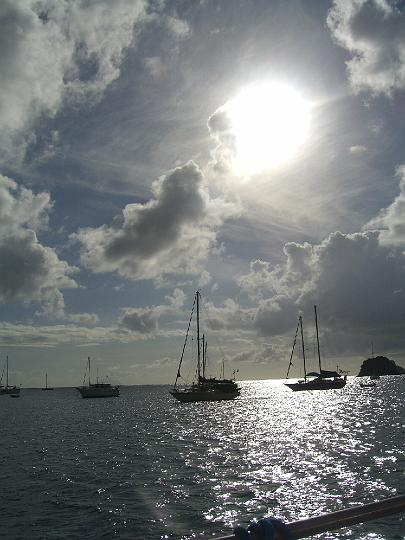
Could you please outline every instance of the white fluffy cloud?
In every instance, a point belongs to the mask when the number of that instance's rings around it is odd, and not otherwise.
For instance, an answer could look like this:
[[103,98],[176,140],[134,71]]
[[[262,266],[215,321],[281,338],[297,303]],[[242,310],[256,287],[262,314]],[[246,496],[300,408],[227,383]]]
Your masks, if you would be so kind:
[[382,210],[379,215],[368,223],[366,228],[375,228],[380,230],[380,240],[382,244],[389,246],[396,246],[401,248],[405,248],[405,166],[403,165],[397,169],[397,174],[400,178],[400,192],[399,194],[388,208]]
[[251,272],[240,280],[241,287],[256,298],[258,283],[269,295],[259,301],[254,323],[256,328],[261,335],[277,335],[292,329],[299,312],[310,313],[314,304],[319,304],[325,326],[339,330],[352,328],[357,332],[367,329],[390,326],[392,331],[404,318],[405,274],[404,270],[405,258],[402,252],[381,244],[379,231],[366,231],[362,233],[344,234],[337,232],[330,235],[318,245],[289,243],[285,247],[286,260],[284,264],[271,268],[263,263],[252,265]]
[[327,23],[337,43],[349,51],[353,57],[347,64],[349,78],[354,91],[368,90],[375,94],[391,94],[395,89],[405,89],[405,12],[403,3],[385,0],[335,0],[328,16]]
[[2,128],[0,135],[0,150],[3,158],[13,158],[17,145],[21,149],[34,137],[31,131],[35,122],[44,115],[51,116],[56,114],[65,100],[75,101],[84,99],[97,100],[109,84],[118,77],[125,49],[132,44],[134,36],[134,25],[144,19],[144,0],[100,0],[96,2],[61,0],[3,0],[0,4],[0,121]]
[[130,204],[125,207],[122,217],[110,227],[106,225],[98,228],[87,228],[79,230],[73,237],[82,244],[81,260],[84,265],[95,272],[117,272],[124,277],[135,280],[146,279],[158,280],[165,276],[173,274],[196,275],[203,271],[201,263],[216,246],[216,229],[224,219],[235,211],[234,206],[220,199],[211,199],[204,187],[204,179],[201,171],[193,161],[173,170],[155,182],[152,187],[154,198],[145,204]]
[[50,313],[60,316],[64,313],[64,301],[61,289],[77,287],[76,282],[70,277],[77,269],[60,260],[54,250],[41,244],[37,237],[37,231],[46,225],[48,220],[48,212],[51,207],[51,202],[47,193],[34,194],[29,189],[19,188],[15,182],[8,178],[0,175],[0,302],[7,302],[18,301],[29,302],[34,301],[40,304],[43,312]]

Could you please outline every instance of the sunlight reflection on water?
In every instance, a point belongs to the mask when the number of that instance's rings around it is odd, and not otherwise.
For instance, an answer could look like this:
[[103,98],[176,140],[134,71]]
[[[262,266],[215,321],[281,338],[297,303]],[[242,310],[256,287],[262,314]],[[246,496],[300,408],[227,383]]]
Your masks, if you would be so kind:
[[[169,395],[167,387],[124,387],[118,400],[82,400],[69,389],[55,390],[51,396],[26,390],[19,400],[3,400],[2,423],[7,426],[0,449],[0,461],[7,464],[2,473],[3,496],[0,500],[3,519],[0,532],[5,538],[100,538],[141,539],[203,537],[227,534],[236,523],[246,524],[254,518],[272,515],[288,522],[392,496],[404,490],[405,453],[403,447],[405,424],[404,403],[405,377],[383,377],[376,388],[362,389],[354,378],[343,390],[294,393],[278,381],[244,382],[241,397],[229,402],[179,404]],[[322,534],[320,538],[392,539],[405,537],[405,523],[397,516],[331,533]]]
[[[242,396],[235,402],[221,404],[219,413],[218,404],[192,404],[194,422],[184,427],[180,421],[178,428],[183,438],[183,451],[197,481],[205,484],[208,477],[212,485],[210,497],[212,503],[203,514],[210,523],[205,532],[216,533],[220,523],[231,527],[237,522],[247,523],[254,517],[273,515],[288,521],[293,521],[354,505],[381,499],[392,495],[403,488],[403,444],[404,418],[402,408],[403,389],[399,392],[399,379],[385,378],[377,388],[364,390],[359,388],[357,381],[351,381],[345,389],[339,391],[294,393],[278,382],[262,381],[245,384]],[[328,534],[325,538],[343,537],[340,532]],[[343,536],[354,537],[348,529]],[[401,467],[393,466],[398,461],[402,461]],[[180,419],[186,410],[179,410]],[[362,528],[373,530],[370,524]]]

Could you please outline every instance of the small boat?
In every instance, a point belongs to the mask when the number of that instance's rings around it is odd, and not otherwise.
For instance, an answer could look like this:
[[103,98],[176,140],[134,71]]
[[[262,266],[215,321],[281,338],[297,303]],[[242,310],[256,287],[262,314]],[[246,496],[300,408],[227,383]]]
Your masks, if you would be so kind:
[[45,375],[45,387],[42,388],[43,392],[44,391],[54,390],[54,388],[50,387],[48,387],[47,380],[47,372]]
[[[369,379],[375,381],[380,379],[380,375],[375,372],[375,365],[374,368],[373,372],[370,376]],[[371,357],[372,359],[376,358],[374,356],[373,343],[371,343]]]
[[293,391],[320,390],[325,390],[338,389],[342,388],[346,385],[347,377],[345,376],[342,378],[341,374],[336,371],[330,371],[322,369],[321,362],[317,313],[317,305],[314,305],[316,331],[319,373],[314,372],[308,373],[306,371],[306,364],[304,338],[303,331],[302,316],[299,316],[298,322],[292,349],[286,378],[288,379],[290,369],[292,365],[292,360],[295,347],[297,340],[298,332],[300,329],[303,362],[304,374],[304,379],[294,383],[283,383]]
[[[207,349],[207,345],[204,334],[200,338],[200,293],[198,290],[195,295],[182,352],[175,382],[173,387],[169,392],[174,398],[183,403],[205,401],[213,401],[232,400],[240,395],[240,390],[234,379],[225,379],[223,370],[222,378],[206,377]],[[196,381],[190,385],[182,387],[178,387],[178,382],[181,377],[181,369],[194,311],[196,311],[197,353],[197,360]]]
[[91,398],[114,397],[119,397],[119,386],[117,385],[114,386],[109,383],[99,382],[98,377],[97,378],[96,383],[91,383],[91,364],[90,357],[88,357],[88,384],[76,388],[80,393],[83,398]]
[[[9,385],[8,378],[8,369],[9,367],[8,356],[6,356],[5,371],[6,369],[6,382],[5,386],[0,387],[0,395],[12,395],[12,397],[19,397],[20,393],[20,387],[18,387],[14,385]],[[4,368],[3,371],[4,373]]]
[[[377,384],[375,380],[370,380],[371,381],[360,382],[360,387],[365,388],[373,387],[377,386]],[[371,377],[369,378],[371,379]]]

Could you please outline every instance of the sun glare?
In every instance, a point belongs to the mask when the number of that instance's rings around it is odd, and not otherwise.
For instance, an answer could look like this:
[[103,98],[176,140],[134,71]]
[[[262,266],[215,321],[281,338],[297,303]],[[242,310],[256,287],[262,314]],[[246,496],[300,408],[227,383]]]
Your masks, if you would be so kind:
[[270,83],[259,86],[252,86],[242,90],[238,96],[225,105],[229,115],[236,144],[235,168],[243,173],[252,174],[281,165],[293,157],[306,138],[309,130],[310,118],[310,105],[297,93],[291,87]]

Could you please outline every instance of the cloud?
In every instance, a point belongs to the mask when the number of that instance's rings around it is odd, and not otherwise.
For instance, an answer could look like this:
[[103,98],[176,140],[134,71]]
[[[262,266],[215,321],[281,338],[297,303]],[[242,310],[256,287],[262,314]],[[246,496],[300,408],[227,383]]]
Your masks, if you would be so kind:
[[41,312],[61,316],[64,312],[64,301],[61,289],[78,287],[76,283],[70,276],[76,272],[77,268],[70,266],[64,261],[60,260],[53,249],[42,245],[37,239],[37,231],[47,226],[48,220],[48,213],[52,206],[48,193],[40,193],[36,195],[30,190],[20,187],[12,180],[0,175],[0,302],[12,302],[17,301],[29,303],[33,301],[41,304]]
[[163,19],[167,27],[172,34],[179,40],[181,40],[189,38],[191,34],[191,30],[189,24],[184,20],[176,17],[170,16],[165,16]]
[[222,306],[215,306],[210,302],[204,302],[205,322],[208,329],[212,331],[222,331],[232,332],[236,330],[249,332],[253,330],[253,318],[255,310],[251,308],[244,308],[232,299],[226,299]]
[[216,110],[208,119],[207,125],[211,136],[217,144],[215,148],[211,153],[211,161],[210,166],[215,174],[222,176],[226,176],[233,173],[233,165],[236,155],[236,139],[232,127],[232,122],[226,104]]
[[379,231],[365,231],[361,233],[345,234],[338,232],[332,233],[319,244],[306,244],[289,243],[284,247],[285,258],[284,263],[273,268],[263,265],[252,265],[252,271],[239,281],[243,289],[257,297],[258,271],[264,290],[269,291],[268,297],[259,300],[254,320],[254,325],[259,334],[265,336],[276,336],[292,330],[299,312],[311,313],[313,304],[319,304],[324,327],[347,334],[346,342],[339,345],[349,351],[352,344],[349,335],[354,339],[360,340],[362,336],[379,328],[380,332],[387,332],[387,327],[399,339],[399,329],[403,324],[405,313],[404,295],[405,291],[405,275],[404,271],[405,259],[402,252],[381,244]]
[[349,148],[349,153],[353,155],[361,155],[367,153],[367,147],[366,147],[362,145],[354,145]]
[[97,314],[91,313],[78,313],[74,314],[70,314],[66,316],[65,319],[74,323],[85,325],[94,325],[98,323],[99,322],[99,318]]
[[399,3],[386,0],[336,0],[328,14],[327,23],[331,32],[337,43],[351,53],[352,59],[347,62],[348,73],[350,82],[355,92],[370,91],[374,94],[385,94],[389,95],[395,90],[401,90],[405,88],[405,10]]
[[381,210],[380,214],[369,222],[364,228],[379,229],[380,231],[380,241],[383,245],[390,246],[395,246],[401,248],[405,248],[405,165],[401,165],[397,170],[397,175],[400,179],[400,192],[399,194],[388,208]]
[[146,57],[144,60],[144,64],[146,68],[152,77],[157,79],[165,71],[165,67],[160,57]]
[[168,302],[168,304],[138,308],[122,308],[122,314],[119,320],[119,327],[137,333],[145,335],[153,334],[157,333],[159,326],[159,320],[162,316],[176,314],[184,306],[185,295],[183,291],[177,288],[173,292],[173,296],[167,296],[165,297]]
[[144,21],[145,2],[141,0],[116,0],[112,3],[107,0],[92,2],[81,0],[75,2],[39,0],[4,0],[0,5],[0,48],[2,52],[0,59],[0,121],[2,128],[0,135],[0,158],[11,159],[15,157],[16,148],[20,148],[20,157],[28,143],[34,141],[33,129],[35,122],[44,116],[53,117],[65,102],[75,103],[83,101],[92,102],[99,100],[107,86],[119,76],[125,49],[134,42],[134,24]]
[[128,204],[121,215],[111,227],[105,225],[101,227],[80,229],[72,238],[81,244],[81,260],[84,265],[95,272],[117,272],[122,276],[133,280],[152,279],[157,281],[168,275],[199,275],[203,270],[201,263],[216,246],[216,234],[215,229],[221,225],[224,219],[235,212],[235,206],[219,198],[211,200],[204,186],[204,180],[202,172],[193,161],[173,170],[153,183],[152,189],[154,197],[145,204]]
[[60,324],[50,325],[29,325],[5,323],[0,323],[0,344],[7,346],[54,347],[59,345],[80,346],[84,346],[114,342],[118,342],[127,343],[135,340],[134,336],[131,337],[129,333],[119,333],[116,328],[102,327],[89,328],[81,326]]

